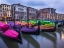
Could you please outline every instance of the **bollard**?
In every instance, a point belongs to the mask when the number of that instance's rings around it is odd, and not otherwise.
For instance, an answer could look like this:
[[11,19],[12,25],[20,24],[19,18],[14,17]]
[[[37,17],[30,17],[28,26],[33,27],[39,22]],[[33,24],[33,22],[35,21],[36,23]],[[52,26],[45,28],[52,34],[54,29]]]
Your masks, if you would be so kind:
[[64,26],[64,20],[62,20],[63,24]]
[[63,21],[63,26],[64,24],[64,19]]
[[55,30],[58,29],[58,21],[55,21],[55,29],[54,27]]
[[62,21],[61,25],[62,24],[61,26],[63,26],[63,21]]
[[56,25],[56,29],[58,29],[58,22]]
[[41,23],[42,22],[38,21],[38,31],[40,34],[40,27]]

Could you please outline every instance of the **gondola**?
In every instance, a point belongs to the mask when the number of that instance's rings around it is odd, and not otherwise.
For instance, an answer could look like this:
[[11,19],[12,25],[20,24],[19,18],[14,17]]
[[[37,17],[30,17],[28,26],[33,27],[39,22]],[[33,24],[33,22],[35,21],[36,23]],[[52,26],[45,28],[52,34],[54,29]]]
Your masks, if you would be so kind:
[[22,29],[21,27],[21,32],[25,34],[27,34],[38,35],[40,34],[40,29],[38,29],[40,28],[36,29],[32,27],[33,28],[24,27]]
[[55,26],[49,26],[43,25],[45,26],[41,26],[41,30],[44,31],[50,32],[53,31],[54,33],[55,29]]
[[[10,21],[7,21],[7,24],[11,26],[12,29],[16,28],[17,29],[18,29],[18,25],[20,24],[15,24],[14,26],[14,22]],[[22,29],[22,26],[21,27]]]
[[[40,26],[40,30],[43,32],[54,32],[55,31],[55,27],[51,27],[49,28]],[[38,28],[38,26],[33,27],[36,28]]]
[[22,22],[18,21],[14,22],[17,24],[21,24],[22,26],[23,27],[27,25],[27,22],[23,21]]
[[22,27],[21,30],[22,33],[27,34],[38,35],[40,34],[40,23],[38,21],[38,28],[30,27],[30,29],[27,25],[27,27]]
[[[6,40],[6,38],[12,41],[17,42],[21,44],[22,44],[21,32],[14,29],[10,29],[10,28],[4,31],[3,32],[4,28],[3,27],[1,33],[0,31],[1,36],[5,38]],[[10,37],[3,33],[10,32],[14,31],[18,33],[18,38],[16,39]]]
[[51,32],[52,30],[54,33],[55,29],[55,23],[54,23],[50,21],[48,21],[42,20],[41,22],[41,26],[40,27],[41,31]]

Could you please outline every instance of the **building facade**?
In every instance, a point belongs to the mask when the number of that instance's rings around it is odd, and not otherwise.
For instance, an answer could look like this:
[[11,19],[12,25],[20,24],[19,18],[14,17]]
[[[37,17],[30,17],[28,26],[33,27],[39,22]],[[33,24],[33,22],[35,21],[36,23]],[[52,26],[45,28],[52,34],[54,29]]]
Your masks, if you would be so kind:
[[63,18],[64,14],[59,14],[59,20],[60,20],[64,19],[64,16]]
[[64,20],[64,14],[56,13],[55,15],[55,19],[58,20]]
[[26,7],[29,9],[27,10],[29,14],[29,18],[30,20],[35,19],[37,19],[37,9],[32,8],[30,7]]
[[11,5],[3,4],[1,4],[2,8],[2,18],[3,20],[4,16],[6,16],[8,20],[11,16]]
[[[27,7],[20,4],[12,4],[11,7],[12,10],[11,11],[12,11],[12,16],[14,20],[14,16],[15,16],[15,18],[16,20],[21,20],[22,19],[22,20],[25,20],[27,16]],[[15,15],[14,15],[15,14]]]
[[55,15],[56,11],[55,13],[56,9],[52,8],[43,8],[45,9],[40,9],[40,15],[39,15],[41,19],[53,19]]
[[13,19],[18,20],[27,20],[29,16],[30,21],[31,20],[35,19],[46,20],[60,20],[64,19],[64,14],[62,14],[56,13],[56,9],[52,8],[45,8],[38,10],[34,8],[25,6],[20,4],[10,4],[12,5],[4,4],[0,4],[0,20],[3,20],[6,15],[8,21],[9,20],[15,20]]

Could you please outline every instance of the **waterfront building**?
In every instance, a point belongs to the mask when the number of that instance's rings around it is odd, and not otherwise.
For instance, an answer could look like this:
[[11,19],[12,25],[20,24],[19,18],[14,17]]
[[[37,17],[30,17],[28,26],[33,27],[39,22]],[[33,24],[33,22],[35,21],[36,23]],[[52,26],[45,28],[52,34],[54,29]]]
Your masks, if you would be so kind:
[[[15,16],[15,18],[16,20],[19,20],[21,19],[23,20],[26,19],[27,16],[27,7],[23,5],[20,4],[12,4],[11,7],[12,10],[11,11],[12,12],[12,16],[14,20],[14,16]],[[15,14],[15,15],[14,15]]]
[[0,4],[2,7],[2,16],[1,14],[3,20],[4,15],[5,17],[6,15],[7,19],[10,19],[12,17],[11,14],[11,5],[5,4]]

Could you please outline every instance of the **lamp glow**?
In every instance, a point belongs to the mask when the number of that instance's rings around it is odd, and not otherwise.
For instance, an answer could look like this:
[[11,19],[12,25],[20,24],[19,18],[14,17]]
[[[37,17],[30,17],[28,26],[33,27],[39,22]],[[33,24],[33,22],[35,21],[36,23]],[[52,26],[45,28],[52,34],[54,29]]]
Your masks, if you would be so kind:
[[64,33],[61,33],[61,38],[64,42]]

